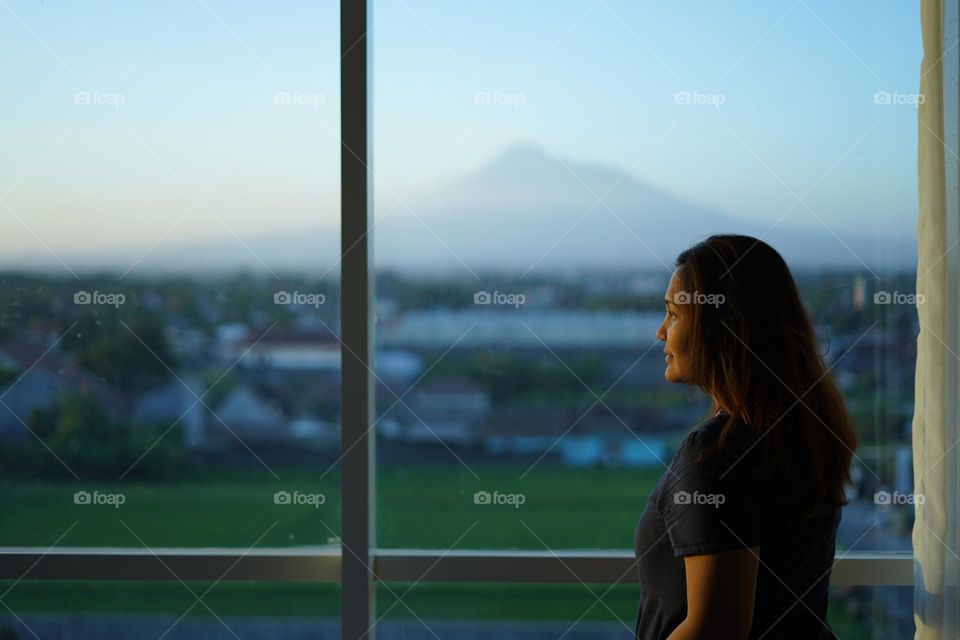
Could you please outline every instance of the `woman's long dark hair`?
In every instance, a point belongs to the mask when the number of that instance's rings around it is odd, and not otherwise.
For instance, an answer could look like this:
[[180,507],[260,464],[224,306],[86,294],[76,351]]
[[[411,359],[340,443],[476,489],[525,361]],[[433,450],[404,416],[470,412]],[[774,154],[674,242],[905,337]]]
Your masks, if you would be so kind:
[[858,442],[844,402],[821,356],[811,319],[801,300],[791,272],[779,253],[761,240],[744,235],[714,235],[682,252],[675,261],[682,290],[698,296],[689,307],[693,315],[689,346],[691,379],[714,398],[713,414],[722,409],[730,414],[714,444],[701,454],[702,461],[739,444],[734,464],[747,466],[754,477],[778,479],[786,498],[790,498],[807,517],[847,504],[844,486],[850,479],[850,465]]

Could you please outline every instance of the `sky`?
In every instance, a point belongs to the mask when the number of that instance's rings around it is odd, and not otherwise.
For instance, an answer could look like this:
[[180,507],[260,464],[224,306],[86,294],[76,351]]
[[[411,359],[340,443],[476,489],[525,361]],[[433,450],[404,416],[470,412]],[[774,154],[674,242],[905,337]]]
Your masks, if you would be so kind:
[[[413,195],[472,172],[515,143],[537,143],[565,160],[608,166],[683,198],[747,218],[773,221],[799,198],[837,230],[873,225],[891,234],[912,233],[916,223],[916,104],[921,56],[918,1],[745,0],[648,2],[612,0],[491,2],[450,0],[375,0],[371,32],[373,96],[371,115],[375,203],[379,214]],[[76,249],[142,248],[206,238],[234,237],[239,249],[264,232],[337,225],[339,201],[339,1],[255,3],[242,1],[84,2],[5,0],[0,8],[0,56],[5,72],[0,153],[0,252],[42,254],[50,260]],[[797,224],[820,225],[803,207],[789,213]]]

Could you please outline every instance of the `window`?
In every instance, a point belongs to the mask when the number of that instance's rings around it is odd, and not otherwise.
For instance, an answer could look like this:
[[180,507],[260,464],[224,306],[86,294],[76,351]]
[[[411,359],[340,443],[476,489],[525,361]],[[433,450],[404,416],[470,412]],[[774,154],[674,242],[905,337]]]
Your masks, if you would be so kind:
[[[84,554],[107,548],[145,553],[144,566],[160,571],[113,582],[86,580],[46,583],[31,579],[46,566],[25,564],[5,581],[3,619],[19,636],[96,635],[100,625],[125,624],[124,637],[167,630],[175,636],[211,626],[253,637],[272,624],[338,627],[340,597],[337,583],[238,582],[229,565],[255,549],[311,549],[333,555],[340,532],[339,422],[339,93],[337,3],[287,3],[279,13],[273,6],[206,1],[194,3],[62,6],[11,2],[0,19],[3,41],[18,53],[3,106],[9,133],[3,152],[0,293],[0,466],[3,470],[0,546],[33,548],[55,561],[71,550]],[[212,567],[204,581],[191,580],[191,563],[152,559],[170,548],[229,550],[229,559]],[[250,614],[268,619],[258,627],[239,619]],[[70,616],[76,610],[98,613],[91,619]]]
[[[912,294],[916,277],[917,68],[921,56],[917,5],[734,2],[711,6],[617,2],[560,3],[547,14],[527,7],[382,1],[373,3],[372,111],[376,321],[377,545],[386,548],[453,550],[632,550],[634,525],[679,441],[709,407],[699,390],[667,383],[657,329],[663,318],[663,298],[677,252],[712,233],[739,232],[763,238],[784,254],[796,278],[861,439],[839,537],[838,556],[851,551],[909,551],[913,496],[910,444],[917,320]],[[484,601],[513,602],[508,586],[500,598],[492,585]],[[867,604],[872,592],[855,590],[844,597]],[[421,605],[430,611],[430,585],[424,585]],[[446,590],[433,591],[438,611]]]
[[[4,115],[14,126],[0,158],[0,580],[0,623],[23,635],[95,633],[123,618],[130,627],[190,635],[230,629],[247,638],[293,628],[354,638],[380,623],[412,637],[512,629],[619,635],[633,627],[637,594],[631,536],[646,499],[687,429],[708,409],[699,391],[665,382],[657,328],[675,255],[712,232],[749,232],[780,249],[794,271],[861,438],[839,540],[830,619],[845,637],[895,637],[911,609],[894,607],[912,580],[909,533],[913,515],[910,439],[915,351],[917,71],[921,55],[918,6],[814,1],[701,5],[624,2],[558,3],[548,13],[524,6],[398,0],[257,5],[205,1],[151,7],[9,5],[0,28],[19,54]],[[458,594],[470,606],[447,607]]]

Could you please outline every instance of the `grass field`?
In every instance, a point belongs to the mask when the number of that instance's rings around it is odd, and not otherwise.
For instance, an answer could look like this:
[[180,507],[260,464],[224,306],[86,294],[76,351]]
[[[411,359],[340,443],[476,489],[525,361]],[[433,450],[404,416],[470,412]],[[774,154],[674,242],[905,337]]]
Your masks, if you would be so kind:
[[[258,548],[329,544],[340,529],[339,476],[336,469],[319,481],[325,469],[275,468],[279,481],[264,470],[205,470],[172,482],[103,483],[1,480],[0,546],[126,546],[143,547],[214,546],[248,548],[262,536]],[[377,481],[378,541],[384,547],[469,548],[574,549],[632,549],[634,526],[661,472],[656,469],[572,469],[540,464],[525,474],[528,466],[424,466],[381,469]],[[601,606],[583,585],[522,585],[442,583],[420,583],[395,607],[394,594],[404,594],[411,585],[378,585],[378,606],[392,617],[413,618],[406,604],[421,617],[558,620],[575,620],[587,611],[584,620],[614,620],[614,614],[632,628],[640,588],[632,578],[610,590]],[[44,581],[23,580],[3,598],[15,612],[36,611],[135,612],[183,614],[196,600],[180,582]],[[219,582],[203,600],[219,615],[339,616],[339,586],[326,584]],[[869,637],[834,604],[830,619],[844,639]],[[73,504],[75,491],[123,494],[123,505]],[[324,494],[324,504],[274,504],[274,492]],[[522,496],[522,504],[474,504],[476,491]],[[205,607],[197,604],[189,615],[212,615]],[[211,583],[190,583],[195,593],[203,593]],[[608,590],[605,585],[590,585],[598,595]],[[0,582],[0,593],[14,584]]]
[[[0,546],[49,546],[62,537],[57,546],[218,546],[248,548],[270,529],[257,546],[274,547],[327,544],[340,528],[339,476],[336,469],[318,481],[325,469],[275,469],[280,480],[261,469],[246,471],[205,471],[176,482],[101,483],[69,481],[0,481],[4,507],[0,513]],[[540,464],[519,480],[528,467],[455,466],[385,469],[377,475],[378,539],[380,546],[449,548],[476,522],[458,548],[499,548],[632,548],[634,526],[660,474],[656,469],[575,469],[552,467]],[[326,502],[318,506],[273,503],[276,491],[324,494]],[[123,494],[123,505],[74,504],[74,491]],[[522,494],[523,505],[474,504],[474,492]]]

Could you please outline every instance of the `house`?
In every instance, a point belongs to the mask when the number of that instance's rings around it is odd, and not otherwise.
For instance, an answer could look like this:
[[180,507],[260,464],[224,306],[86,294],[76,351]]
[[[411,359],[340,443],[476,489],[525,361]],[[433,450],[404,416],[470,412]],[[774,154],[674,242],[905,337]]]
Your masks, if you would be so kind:
[[[490,397],[485,388],[465,378],[453,377],[427,381],[403,401],[405,405],[398,405],[390,414],[387,425],[395,425],[384,434],[411,443],[440,443],[466,446],[477,444],[480,439],[480,427],[491,406]],[[384,399],[392,405],[394,399]]]
[[645,349],[655,341],[655,333],[662,320],[662,313],[642,311],[600,311],[525,309],[521,316],[515,308],[483,307],[463,310],[435,309],[409,311],[378,327],[378,343],[385,346],[420,350],[443,349],[455,343],[461,348],[513,348],[542,350],[545,342],[554,350],[577,349]]
[[482,432],[483,447],[487,452],[498,455],[541,456],[547,453],[568,466],[661,466],[661,461],[668,462],[669,444],[674,439],[677,428],[673,421],[665,420],[659,410],[614,407],[616,416],[604,407],[597,408],[584,415],[583,409],[555,407],[511,407],[494,409],[487,417]]
[[339,423],[320,420],[309,417],[296,417],[289,422],[290,438],[299,446],[312,446],[319,449],[338,450],[340,446],[341,436]]
[[65,391],[64,385],[55,375],[43,368],[39,368],[28,373],[7,387],[0,395],[0,441],[13,442],[25,442],[31,438],[26,427],[33,411],[48,409],[56,402],[57,397]]
[[203,445],[204,433],[205,407],[198,399],[203,397],[204,389],[199,379],[195,376],[183,376],[182,381],[175,379],[165,384],[145,392],[136,400],[133,410],[133,418],[138,421],[153,425],[168,427],[175,423],[179,426],[183,435],[183,443],[187,448]]
[[277,328],[262,336],[250,337],[222,343],[222,355],[232,363],[238,360],[244,369],[266,369],[284,371],[324,371],[334,373],[339,373],[341,361],[340,350],[340,343],[336,336],[326,329],[283,329]]
[[205,441],[211,443],[233,444],[239,439],[245,444],[285,441],[291,436],[289,422],[279,409],[261,396],[250,385],[240,384],[231,390],[215,408],[208,422]]
[[549,451],[563,434],[572,426],[575,433],[580,425],[573,426],[578,417],[573,410],[561,407],[509,407],[495,409],[488,414],[481,429],[482,447],[489,453],[500,455],[516,455],[537,456]]
[[666,438],[658,436],[633,436],[624,429],[621,433],[594,434],[569,436],[564,437],[557,445],[563,464],[567,466],[598,466],[617,467],[622,466],[658,468],[668,463],[670,457]]
[[400,349],[377,350],[375,357],[375,368],[378,378],[388,383],[400,384],[413,381],[421,374],[425,366],[423,357],[414,352]]
[[0,391],[0,440],[23,441],[31,437],[26,429],[33,411],[51,408],[61,396],[68,393],[90,394],[97,399],[102,410],[107,415],[115,418],[126,414],[130,404],[129,397],[78,365],[70,356],[41,345],[24,342],[0,343],[0,366],[19,375]]
[[206,334],[198,328],[192,325],[182,317],[174,315],[168,318],[167,322],[163,329],[164,335],[172,351],[181,362],[193,359],[200,359],[208,357],[207,352],[209,340]]

